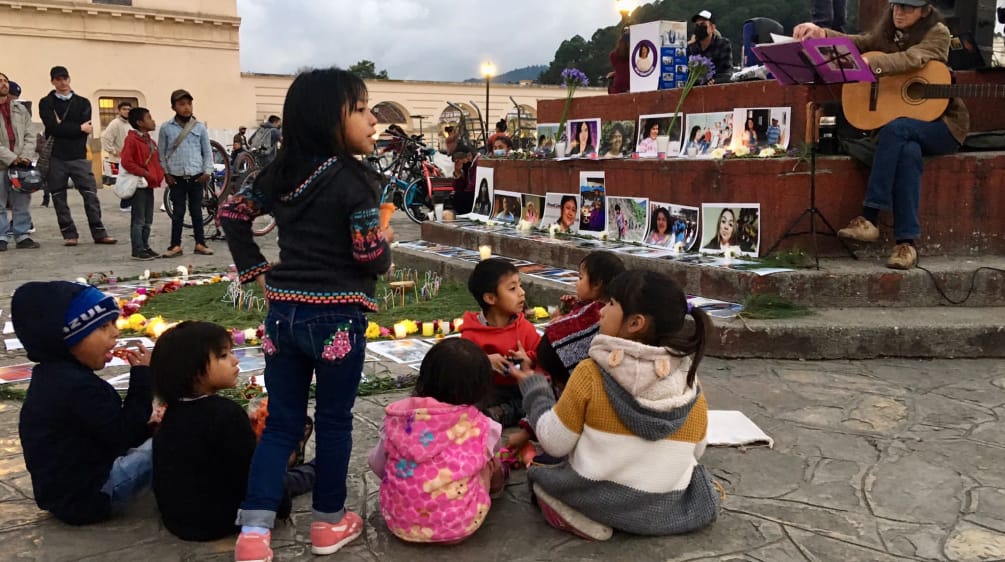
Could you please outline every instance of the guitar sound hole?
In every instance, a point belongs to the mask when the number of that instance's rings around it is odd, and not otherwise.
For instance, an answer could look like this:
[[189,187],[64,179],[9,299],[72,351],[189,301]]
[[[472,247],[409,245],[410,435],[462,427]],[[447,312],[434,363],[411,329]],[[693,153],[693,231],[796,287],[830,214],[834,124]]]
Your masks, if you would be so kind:
[[927,84],[921,82],[915,81],[906,85],[904,92],[904,101],[911,104],[917,104],[925,101],[925,88]]

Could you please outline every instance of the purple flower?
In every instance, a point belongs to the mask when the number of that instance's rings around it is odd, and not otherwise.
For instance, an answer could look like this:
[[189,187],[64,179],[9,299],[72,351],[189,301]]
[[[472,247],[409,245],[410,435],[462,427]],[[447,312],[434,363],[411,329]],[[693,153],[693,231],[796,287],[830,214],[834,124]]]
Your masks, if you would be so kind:
[[690,75],[695,75],[698,84],[706,84],[715,74],[715,64],[707,57],[700,55],[691,55],[688,61],[688,70]]
[[580,86],[585,87],[589,85],[588,77],[582,72],[575,68],[565,68],[561,74],[563,86],[574,88]]

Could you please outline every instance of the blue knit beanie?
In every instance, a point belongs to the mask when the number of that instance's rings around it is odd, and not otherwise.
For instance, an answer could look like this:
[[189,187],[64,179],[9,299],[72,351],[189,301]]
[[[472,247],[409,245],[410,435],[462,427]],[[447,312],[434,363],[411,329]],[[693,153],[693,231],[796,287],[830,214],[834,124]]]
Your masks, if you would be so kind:
[[113,297],[107,296],[97,289],[88,285],[84,290],[77,294],[71,302],[64,316],[63,337],[67,347],[72,347],[84,339],[92,332],[108,322],[116,319],[120,313],[117,303]]

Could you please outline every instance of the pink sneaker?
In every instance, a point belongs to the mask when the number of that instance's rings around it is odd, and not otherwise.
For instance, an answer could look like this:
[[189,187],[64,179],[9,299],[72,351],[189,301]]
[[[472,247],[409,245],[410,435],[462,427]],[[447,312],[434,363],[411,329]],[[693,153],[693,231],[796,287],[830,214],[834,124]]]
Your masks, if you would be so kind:
[[235,562],[271,562],[273,559],[273,553],[270,547],[271,533],[262,534],[258,533],[241,533],[237,540],[235,548]]
[[335,553],[345,545],[360,536],[363,530],[363,523],[361,517],[357,514],[347,510],[342,520],[335,524],[324,522],[313,522],[310,531],[312,547],[312,553],[316,555],[327,555]]

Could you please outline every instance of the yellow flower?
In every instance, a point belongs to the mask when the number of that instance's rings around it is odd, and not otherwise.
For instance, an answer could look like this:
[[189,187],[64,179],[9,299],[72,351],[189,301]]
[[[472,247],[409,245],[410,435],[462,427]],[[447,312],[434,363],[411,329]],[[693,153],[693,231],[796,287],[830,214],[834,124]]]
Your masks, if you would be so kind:
[[405,320],[402,322],[406,327],[406,334],[414,334],[419,332],[419,328],[416,322],[412,320]]
[[542,319],[547,318],[550,316],[547,310],[544,307],[538,306],[533,308],[533,312],[536,319]]
[[368,339],[377,339],[380,335],[380,326],[375,322],[369,322],[364,336]]
[[726,149],[722,148],[715,148],[710,154],[712,158],[717,159],[723,159],[726,153]]
[[128,317],[128,326],[130,330],[138,332],[142,330],[146,324],[147,320],[141,313],[135,313]]
[[750,153],[750,149],[746,146],[742,145],[738,147],[737,147],[734,153],[736,156],[740,156],[740,157],[749,155]]

